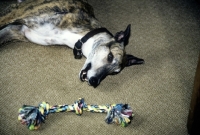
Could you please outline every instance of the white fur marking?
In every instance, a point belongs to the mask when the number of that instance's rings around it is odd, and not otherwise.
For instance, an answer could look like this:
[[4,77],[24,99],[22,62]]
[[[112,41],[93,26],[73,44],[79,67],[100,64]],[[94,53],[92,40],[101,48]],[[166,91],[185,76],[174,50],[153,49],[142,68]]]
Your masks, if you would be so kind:
[[26,37],[32,42],[43,45],[56,45],[54,44],[61,45],[66,45],[70,47],[70,48],[74,48],[74,44],[83,36],[70,32],[72,31],[66,30],[62,30],[58,28],[51,24],[45,24],[39,27],[40,28],[35,28],[31,29],[25,26],[24,26],[22,30],[25,34]]

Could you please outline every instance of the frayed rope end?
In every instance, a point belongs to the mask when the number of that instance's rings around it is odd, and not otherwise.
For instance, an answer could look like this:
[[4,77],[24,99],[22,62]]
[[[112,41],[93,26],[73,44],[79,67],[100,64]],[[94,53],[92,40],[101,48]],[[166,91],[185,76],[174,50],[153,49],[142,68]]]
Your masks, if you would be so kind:
[[123,127],[129,126],[127,125],[130,124],[132,119],[134,115],[132,110],[128,104],[115,104],[117,105],[113,106],[113,108],[107,112],[107,115],[105,121],[108,124],[115,123],[122,126]]
[[43,122],[44,123],[46,118],[49,113],[49,104],[45,102],[43,102],[43,103],[38,106],[40,107],[37,107],[25,105],[21,108],[20,107],[19,112],[18,119],[22,124],[27,125],[28,129],[33,130],[37,129],[39,128],[41,123]]

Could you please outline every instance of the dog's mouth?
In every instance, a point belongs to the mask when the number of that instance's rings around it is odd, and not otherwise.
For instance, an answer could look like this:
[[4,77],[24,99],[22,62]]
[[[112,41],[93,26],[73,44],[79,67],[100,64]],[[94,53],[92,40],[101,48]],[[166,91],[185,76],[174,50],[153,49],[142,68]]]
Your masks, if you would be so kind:
[[83,70],[82,69],[80,76],[80,80],[84,82],[84,81],[88,81],[87,75],[87,71]]
[[91,63],[89,63],[86,67],[86,68],[81,71],[80,76],[80,80],[84,82],[84,81],[88,81],[87,74],[88,70],[91,69]]

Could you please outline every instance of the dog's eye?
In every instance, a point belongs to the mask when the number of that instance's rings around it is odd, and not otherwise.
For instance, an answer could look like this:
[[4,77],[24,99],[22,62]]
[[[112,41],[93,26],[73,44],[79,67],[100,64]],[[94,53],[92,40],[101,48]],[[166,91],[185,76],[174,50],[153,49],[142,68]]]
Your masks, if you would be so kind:
[[107,57],[108,62],[112,62],[113,60],[113,54],[110,52],[108,55],[108,59]]

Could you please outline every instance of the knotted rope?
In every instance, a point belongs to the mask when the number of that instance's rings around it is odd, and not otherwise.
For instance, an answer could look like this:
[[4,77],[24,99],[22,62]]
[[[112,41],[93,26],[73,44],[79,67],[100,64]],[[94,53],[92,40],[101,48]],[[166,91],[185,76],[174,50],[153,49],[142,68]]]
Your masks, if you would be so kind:
[[21,123],[26,125],[30,130],[35,130],[39,128],[42,122],[43,122],[44,124],[45,120],[50,113],[63,112],[74,112],[78,115],[82,115],[84,109],[84,111],[86,111],[100,113],[107,113],[107,115],[105,119],[105,122],[109,124],[114,123],[115,123],[122,126],[122,127],[126,127],[131,121],[133,116],[133,112],[129,105],[127,104],[122,104],[102,105],[88,105],[85,103],[83,98],[78,98],[80,99],[73,104],[71,105],[60,105],[50,106],[48,102],[42,102],[38,107],[26,105],[23,105],[22,108],[19,109],[19,114],[18,119]]

